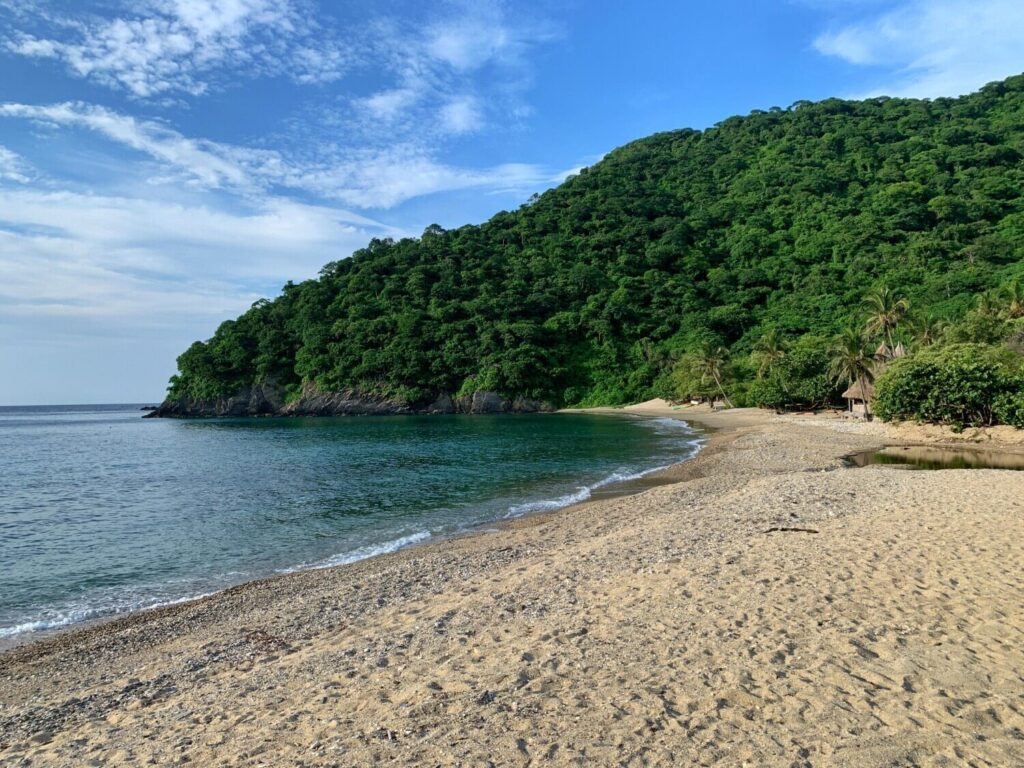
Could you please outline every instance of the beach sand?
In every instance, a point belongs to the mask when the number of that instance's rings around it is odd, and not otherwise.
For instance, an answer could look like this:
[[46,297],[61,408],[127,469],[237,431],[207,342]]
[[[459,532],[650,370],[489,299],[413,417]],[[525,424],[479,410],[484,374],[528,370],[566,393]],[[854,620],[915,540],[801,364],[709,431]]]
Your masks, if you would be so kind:
[[283,766],[441,765],[1024,766],[1024,472],[985,470],[910,471],[882,466],[847,468],[841,457],[886,442],[875,426],[738,411],[713,414],[651,403],[633,411],[692,419],[715,429],[699,458],[666,471],[672,484],[516,521],[489,532],[421,546],[351,565],[254,582],[199,601],[65,633],[0,655],[0,764],[44,766],[126,765]]

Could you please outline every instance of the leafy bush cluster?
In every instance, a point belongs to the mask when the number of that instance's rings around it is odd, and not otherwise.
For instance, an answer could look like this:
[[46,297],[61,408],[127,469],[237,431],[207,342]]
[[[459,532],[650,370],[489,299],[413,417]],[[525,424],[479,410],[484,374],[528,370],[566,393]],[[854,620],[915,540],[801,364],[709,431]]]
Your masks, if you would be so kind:
[[981,344],[954,344],[946,347],[923,351],[907,359],[897,361],[879,378],[874,407],[880,417],[887,420],[911,420],[947,424],[959,430],[1002,423],[1024,428],[1024,359],[1011,351]]
[[[782,339],[830,338],[846,325],[866,290],[883,284],[902,292],[915,307],[929,307],[941,321],[964,316],[976,295],[1021,274],[1024,233],[1024,80],[1021,75],[962,98],[925,101],[880,98],[857,102],[832,99],[731,118],[705,131],[664,132],[628,145],[513,212],[501,212],[483,225],[448,230],[430,226],[419,239],[374,240],[350,257],[326,265],[318,279],[286,284],[278,298],[261,302],[182,354],[168,393],[173,397],[214,398],[272,378],[292,397],[307,385],[326,391],[350,388],[416,399],[473,387],[567,404],[616,404],[661,395],[728,395],[738,404],[755,401],[773,408],[828,400],[823,344],[807,340],[767,372],[745,362],[764,335],[775,331]],[[965,334],[976,338],[992,329],[981,315]]]
[[751,404],[780,411],[795,408],[820,408],[833,402],[839,390],[835,379],[828,375],[830,362],[828,341],[819,337],[804,336],[775,363],[768,373],[752,383],[748,398]]

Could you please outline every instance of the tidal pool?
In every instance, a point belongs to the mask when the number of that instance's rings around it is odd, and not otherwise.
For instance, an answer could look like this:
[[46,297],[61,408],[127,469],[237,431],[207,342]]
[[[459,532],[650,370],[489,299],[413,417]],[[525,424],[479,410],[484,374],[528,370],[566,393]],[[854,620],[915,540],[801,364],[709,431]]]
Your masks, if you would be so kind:
[[912,469],[991,469],[1024,470],[1024,454],[1019,454],[993,450],[908,445],[910,446],[892,446],[853,454],[847,458],[852,465],[860,467],[877,464],[903,466]]

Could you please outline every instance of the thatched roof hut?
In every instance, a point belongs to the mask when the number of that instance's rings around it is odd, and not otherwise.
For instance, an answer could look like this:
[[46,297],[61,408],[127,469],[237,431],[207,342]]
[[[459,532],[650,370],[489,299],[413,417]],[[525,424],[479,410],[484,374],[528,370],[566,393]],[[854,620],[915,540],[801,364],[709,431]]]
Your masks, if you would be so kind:
[[865,381],[863,384],[859,381],[852,384],[841,396],[848,401],[849,411],[854,414],[858,414],[865,418],[868,417],[868,403],[874,396],[874,385],[869,381]]
[[885,343],[880,344],[875,352],[869,380],[854,382],[841,396],[848,401],[850,411],[869,417],[868,404],[875,396],[875,391],[873,380],[881,376],[892,361],[907,356],[907,349],[902,342],[898,342],[891,350]]
[[851,385],[847,390],[843,392],[842,397],[847,400],[854,401],[866,402],[874,397],[874,385],[870,382],[865,382],[863,384],[859,381]]

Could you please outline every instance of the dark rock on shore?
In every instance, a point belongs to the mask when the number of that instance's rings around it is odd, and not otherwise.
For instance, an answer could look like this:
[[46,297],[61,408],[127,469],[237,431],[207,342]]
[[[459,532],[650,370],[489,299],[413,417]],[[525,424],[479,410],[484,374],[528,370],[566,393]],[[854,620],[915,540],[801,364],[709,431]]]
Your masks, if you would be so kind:
[[409,404],[388,397],[361,394],[351,390],[324,393],[308,388],[299,399],[280,409],[279,415],[298,416],[349,415],[395,415],[410,414],[415,412]]
[[262,416],[315,416],[449,414],[457,413],[476,414],[549,412],[555,410],[553,406],[544,402],[519,396],[511,398],[489,391],[479,391],[455,398],[441,391],[432,400],[412,403],[381,395],[368,394],[352,390],[321,392],[313,388],[307,388],[299,399],[285,404],[283,391],[272,382],[244,388],[233,396],[200,400],[185,398],[167,400],[157,408],[146,414],[143,418],[196,418]]
[[233,396],[199,400],[186,398],[168,399],[153,411],[146,414],[143,418],[191,418],[272,415],[277,415],[283,407],[283,392],[273,382],[244,388]]
[[458,398],[454,401],[455,412],[476,414],[495,413],[525,413],[542,412],[554,410],[551,405],[540,401],[519,396],[512,399],[506,398],[497,393],[488,391],[477,391],[471,395]]

